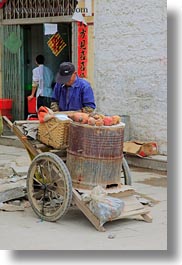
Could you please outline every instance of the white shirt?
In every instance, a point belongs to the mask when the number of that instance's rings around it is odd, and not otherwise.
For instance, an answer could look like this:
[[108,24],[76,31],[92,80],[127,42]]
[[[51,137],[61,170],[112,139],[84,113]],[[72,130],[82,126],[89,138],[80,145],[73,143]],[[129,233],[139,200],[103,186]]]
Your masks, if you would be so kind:
[[47,67],[43,65],[40,65],[34,69],[33,70],[33,75],[32,79],[33,83],[34,84],[38,85],[38,88],[36,93],[36,97],[41,96],[52,97],[52,87],[51,87],[53,80],[53,74],[51,70]]

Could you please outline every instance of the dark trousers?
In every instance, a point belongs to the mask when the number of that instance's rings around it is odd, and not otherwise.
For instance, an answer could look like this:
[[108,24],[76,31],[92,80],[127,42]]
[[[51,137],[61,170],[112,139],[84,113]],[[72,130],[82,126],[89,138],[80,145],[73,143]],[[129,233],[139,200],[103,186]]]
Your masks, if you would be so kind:
[[37,110],[42,106],[46,106],[46,107],[50,108],[51,100],[51,98],[49,97],[39,96],[37,99]]

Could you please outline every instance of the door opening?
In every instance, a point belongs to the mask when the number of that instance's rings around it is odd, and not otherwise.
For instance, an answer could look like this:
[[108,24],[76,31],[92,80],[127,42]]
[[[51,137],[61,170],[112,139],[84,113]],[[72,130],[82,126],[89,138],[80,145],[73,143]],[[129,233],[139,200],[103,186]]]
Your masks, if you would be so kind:
[[71,46],[72,48],[71,23],[57,23],[57,31],[60,35],[66,45],[56,57],[53,53],[47,42],[54,35],[45,35],[45,31],[44,24],[27,25],[23,26],[24,38],[24,87],[25,91],[24,96],[25,103],[24,112],[24,118],[26,119],[28,115],[27,96],[31,94],[32,75],[32,71],[36,66],[35,59],[38,54],[44,55],[45,59],[45,64],[53,71],[55,78],[61,62],[68,61],[72,61],[71,55],[72,53]]

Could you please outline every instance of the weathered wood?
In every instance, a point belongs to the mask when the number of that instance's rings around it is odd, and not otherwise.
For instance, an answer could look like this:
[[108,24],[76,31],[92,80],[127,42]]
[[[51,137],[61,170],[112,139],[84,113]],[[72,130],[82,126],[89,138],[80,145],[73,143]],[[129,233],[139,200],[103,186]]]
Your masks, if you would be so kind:
[[18,126],[16,125],[20,126],[18,125],[29,124],[39,124],[39,120],[18,120],[20,121],[15,121],[13,125],[14,125]]
[[[121,198],[129,196],[136,194],[136,193],[135,189],[131,186],[127,185],[123,185],[121,184],[116,187],[106,188],[105,189],[103,188],[106,192],[109,195],[107,196],[117,197],[115,198],[119,198],[123,199]],[[77,188],[77,189],[80,193],[84,193],[89,195],[90,194],[92,190],[91,189],[87,189]]]
[[73,189],[73,202],[75,202],[77,206],[89,220],[95,227],[98,231],[104,232],[105,230],[106,229],[102,226],[100,226],[100,220],[93,214],[85,203],[86,202],[83,202],[80,195],[77,191]]
[[59,16],[55,17],[47,17],[45,18],[41,17],[37,18],[21,19],[9,19],[3,20],[0,24],[5,25],[11,25],[18,24],[22,25],[27,24],[34,24],[51,23],[72,22],[73,22],[72,17],[73,16]]
[[106,187],[109,185],[119,185],[121,182],[121,169],[123,154],[122,150],[124,134],[124,125],[121,123],[117,125],[109,126],[91,126],[87,124],[80,124],[75,122],[71,122],[69,129],[69,145],[67,151],[67,162],[66,164],[70,173],[72,177],[73,187],[80,189],[80,188],[87,189],[93,189],[95,186],[100,185]]
[[146,214],[141,214],[142,218],[143,216],[144,221],[151,223],[153,219],[151,215],[148,213],[144,213]]
[[35,149],[37,148],[34,148],[32,144],[28,139],[18,128],[14,123],[13,128],[14,133],[18,136],[18,137],[22,143],[23,143],[27,150],[29,150],[30,153],[35,157],[39,152]]
[[140,203],[137,198],[133,195],[129,196],[121,198],[121,200],[123,200],[125,204],[124,209],[125,212],[129,212],[135,210],[144,209],[144,208],[143,204]]
[[106,191],[108,195],[114,197],[123,199],[121,198],[125,197],[130,196],[135,194],[136,192],[134,188],[132,186],[128,185],[121,185],[119,186],[118,184],[118,187],[115,187],[106,189]]
[[23,197],[25,196],[25,192],[23,187],[15,187],[17,188],[13,188],[2,192],[0,192],[0,202],[5,202],[11,200],[12,200]]
[[37,143],[34,145],[36,148],[43,149],[48,149],[47,145],[46,145],[42,143]]
[[[152,218],[150,215],[150,210],[143,205],[139,201],[134,194],[136,194],[135,190],[131,186],[123,185],[118,185],[118,187],[110,188],[105,190],[108,192],[108,196],[112,196],[123,200],[125,204],[124,210],[119,217],[112,219],[115,220],[132,217],[132,215],[135,219],[140,216],[140,218],[147,222],[152,222]],[[77,206],[94,226],[98,231],[105,231],[104,225],[100,225],[100,221],[91,211],[88,206],[88,204],[83,201],[79,193],[90,193],[92,190],[86,190],[83,188],[78,191],[74,187],[72,191],[73,195],[73,201]],[[18,121],[13,125],[13,129],[15,133],[19,138],[22,142],[30,155],[31,159],[37,155],[42,152],[42,148],[46,148],[38,141],[31,141],[25,136],[21,130],[21,126],[27,123],[27,121]],[[25,194],[22,187],[16,188],[2,192],[0,191],[0,202],[2,202],[18,198],[23,197]],[[54,150],[48,147],[50,152],[55,153],[62,158],[63,153],[59,150]],[[32,121],[29,123],[37,123],[37,121]],[[49,174],[48,173],[45,169],[45,174]],[[65,159],[66,161],[66,156]]]
[[[148,207],[142,205],[134,195],[129,195],[127,194],[126,197],[122,197],[122,201],[123,200],[125,204],[124,209],[120,216],[111,220],[107,221],[107,222],[132,217],[132,215],[135,219],[140,216],[141,217],[142,217],[144,221],[148,222],[152,222],[152,218],[149,214],[150,211]],[[73,188],[73,202],[75,202],[77,206],[89,220],[95,227],[98,231],[105,231],[105,228],[102,226],[100,226],[100,222],[98,218],[91,212],[88,206],[85,202],[83,202],[81,197],[79,193],[75,190]],[[88,195],[90,192],[88,189],[87,191]],[[126,192],[127,193],[127,189]]]
[[130,217],[134,216],[138,216],[141,215],[142,217],[150,212],[149,209],[148,209],[142,208],[144,209],[135,210],[127,212],[124,211],[119,217],[113,219],[112,221],[116,220]]
[[7,126],[11,129],[12,129],[13,125],[13,123],[5,116],[3,116],[3,120]]

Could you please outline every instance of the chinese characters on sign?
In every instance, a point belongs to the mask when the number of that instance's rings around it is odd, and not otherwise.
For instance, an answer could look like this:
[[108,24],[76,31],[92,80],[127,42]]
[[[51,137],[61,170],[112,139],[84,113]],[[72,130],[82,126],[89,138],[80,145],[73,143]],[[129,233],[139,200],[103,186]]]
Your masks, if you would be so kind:
[[82,22],[78,22],[78,76],[83,77],[87,77],[87,67],[88,59],[87,61],[88,47],[88,26],[83,24]]
[[61,51],[66,47],[66,44],[62,38],[59,33],[57,33],[55,34],[51,37],[47,43],[50,48],[55,56],[58,56]]

